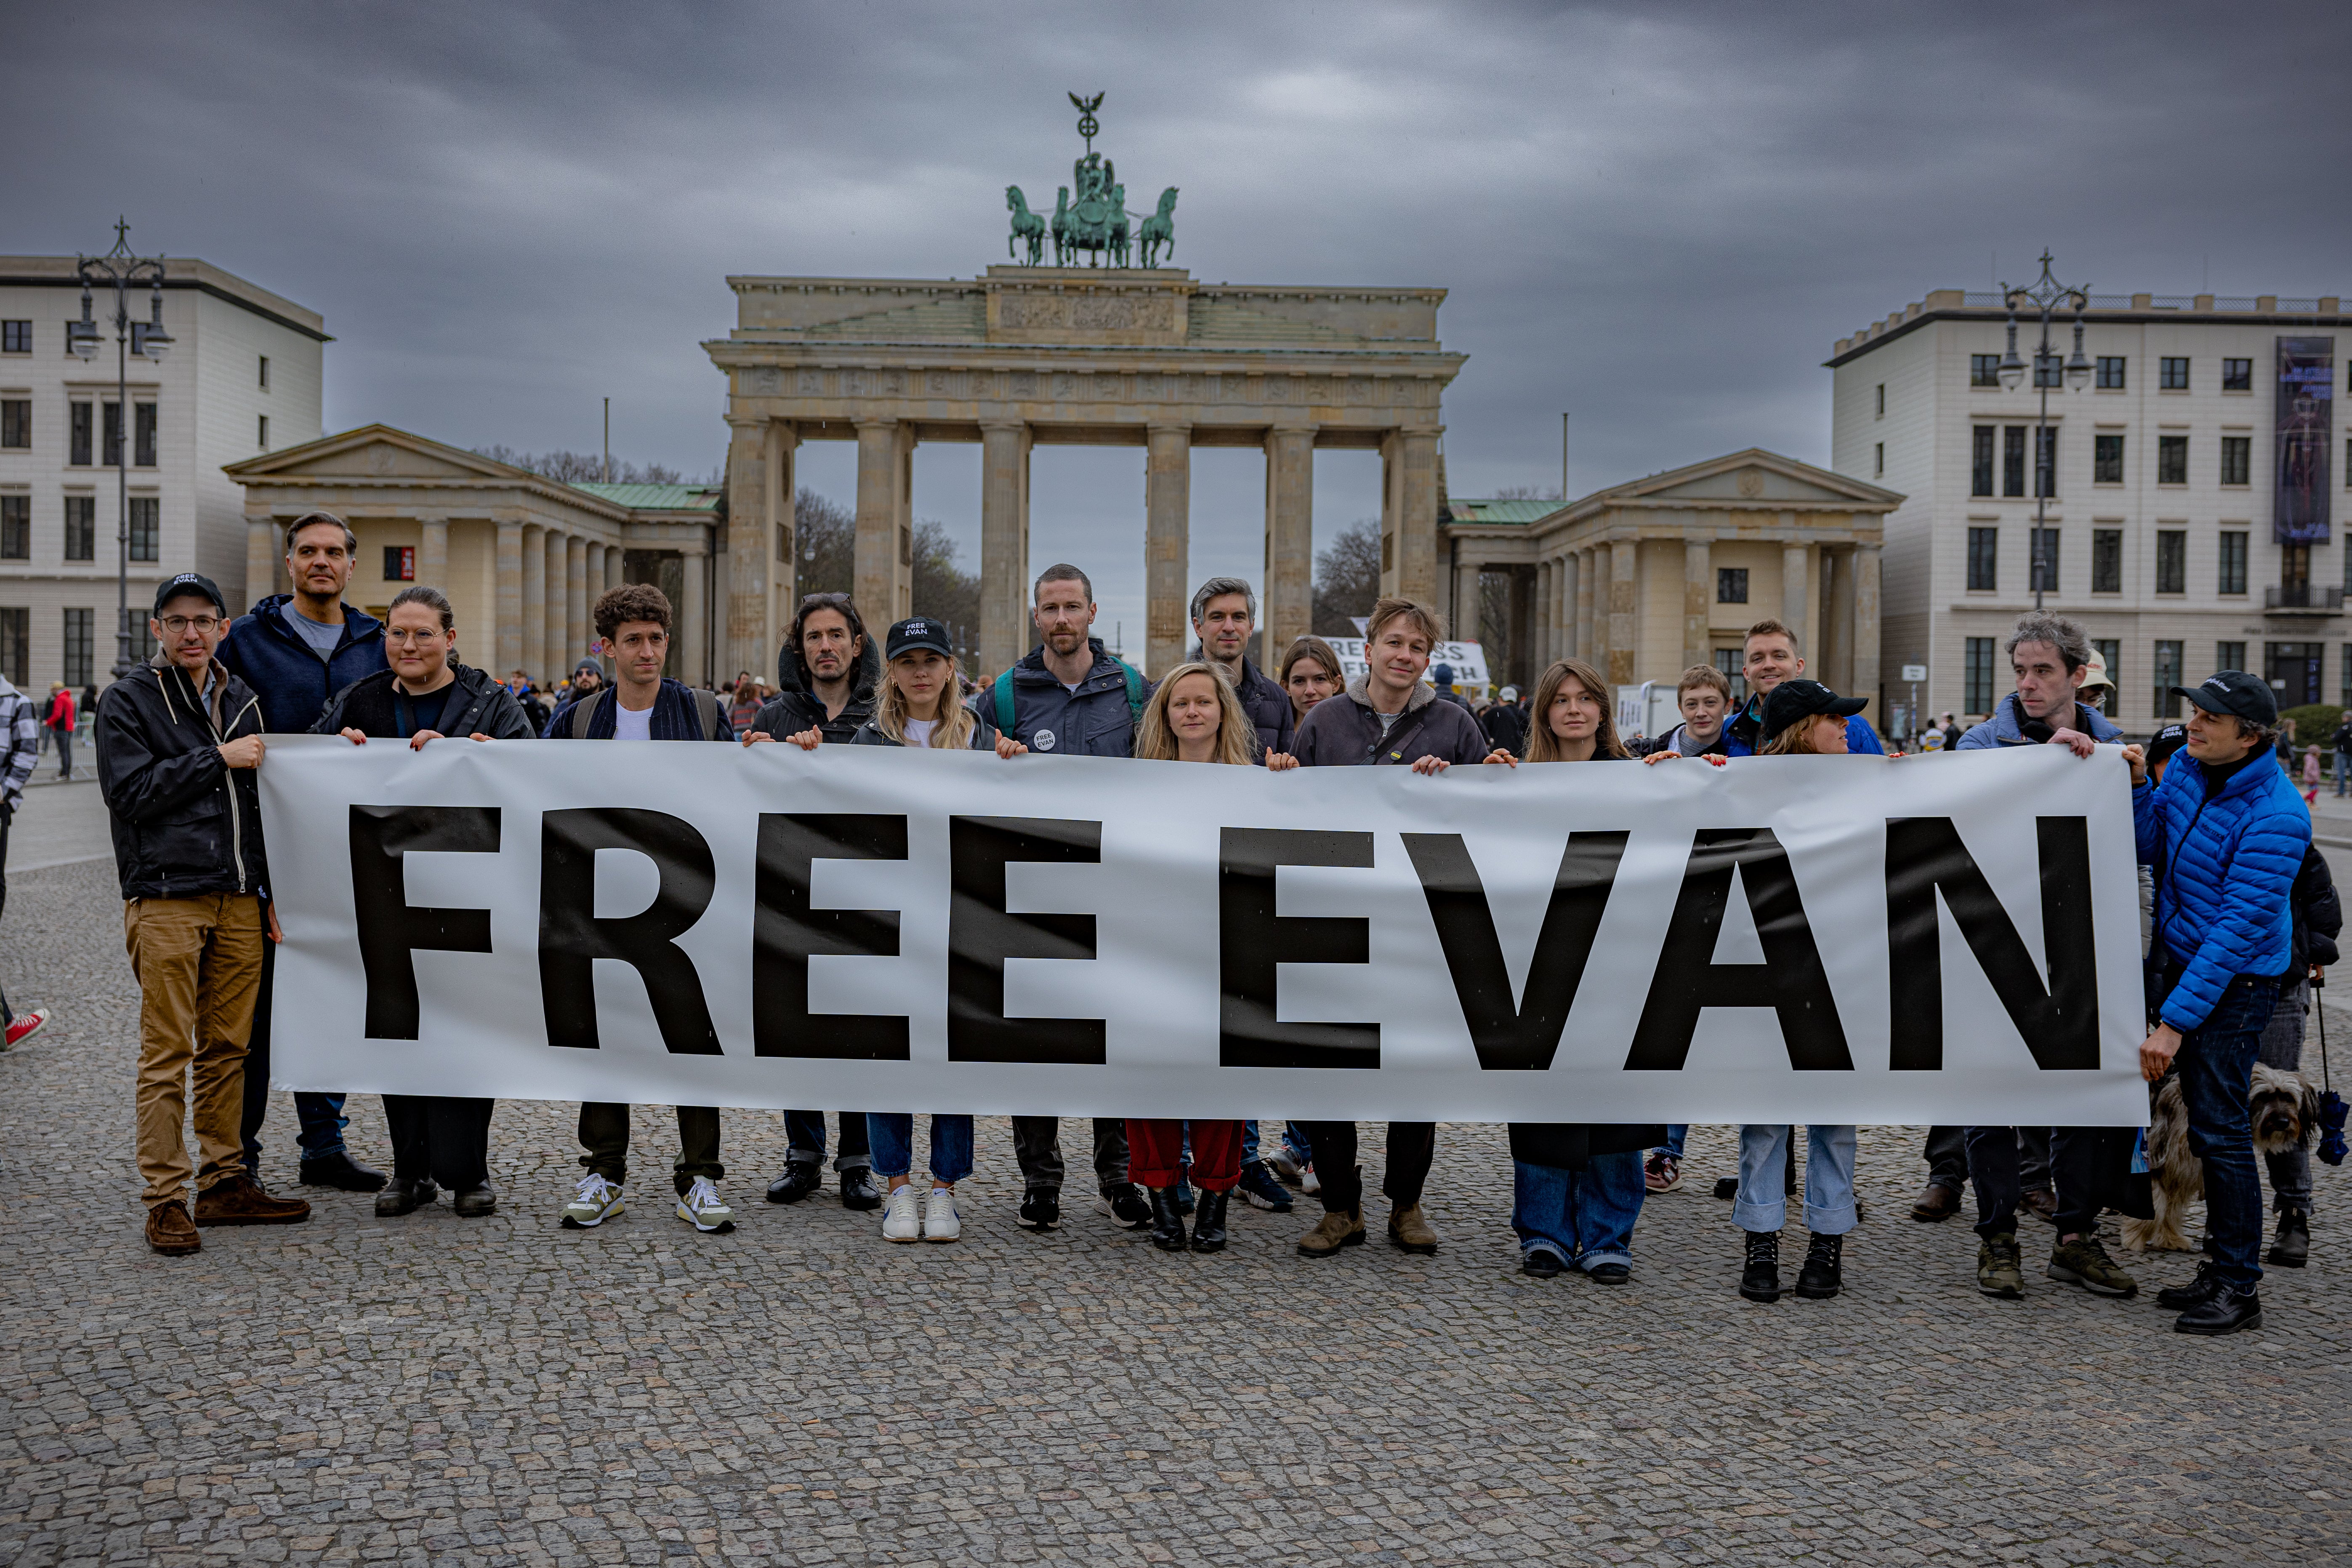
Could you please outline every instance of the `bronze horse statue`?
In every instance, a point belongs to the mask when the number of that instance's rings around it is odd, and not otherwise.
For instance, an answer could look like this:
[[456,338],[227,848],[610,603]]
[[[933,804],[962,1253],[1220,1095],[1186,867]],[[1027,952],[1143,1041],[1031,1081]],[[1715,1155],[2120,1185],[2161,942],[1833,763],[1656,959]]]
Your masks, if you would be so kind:
[[1143,219],[1137,236],[1140,253],[1139,266],[1150,268],[1155,265],[1159,248],[1164,245],[1172,255],[1172,215],[1178,195],[1178,187],[1168,187],[1162,193],[1155,214]]
[[1041,266],[1046,226],[1045,219],[1028,209],[1024,193],[1018,185],[1006,187],[1007,208],[1013,214],[1008,242],[1008,255],[1017,261],[1021,258],[1014,247],[1025,240],[1027,266]]

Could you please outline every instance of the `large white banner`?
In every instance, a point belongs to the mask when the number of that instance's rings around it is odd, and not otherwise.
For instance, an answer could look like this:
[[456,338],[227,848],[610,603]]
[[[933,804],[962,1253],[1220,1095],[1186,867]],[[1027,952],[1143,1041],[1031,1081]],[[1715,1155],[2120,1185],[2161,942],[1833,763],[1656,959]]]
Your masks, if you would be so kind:
[[269,861],[286,940],[276,971],[274,1076],[283,1088],[574,1100],[920,1111],[1396,1120],[2137,1124],[2145,1121],[2137,883],[2125,763],[2112,749],[2084,762],[2053,746],[1937,758],[1742,759],[1730,764],[1463,766],[1433,778],[1386,767],[1298,771],[858,748],[565,742],[373,743],[273,736],[260,776]]

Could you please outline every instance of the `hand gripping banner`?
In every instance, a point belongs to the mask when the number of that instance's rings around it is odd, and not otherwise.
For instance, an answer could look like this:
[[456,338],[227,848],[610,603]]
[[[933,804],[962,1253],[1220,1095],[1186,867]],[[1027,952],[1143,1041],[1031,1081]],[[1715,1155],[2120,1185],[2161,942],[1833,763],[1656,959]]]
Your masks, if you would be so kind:
[[2138,898],[2126,763],[2111,748],[2084,762],[2053,746],[1954,756],[1457,767],[1435,778],[1387,768],[1293,770],[841,747],[437,741],[425,747],[273,736],[260,776],[271,878],[286,937],[277,967],[275,1076],[281,1088],[611,1101],[1009,1113],[1397,1120],[2130,1125],[2146,1121]]

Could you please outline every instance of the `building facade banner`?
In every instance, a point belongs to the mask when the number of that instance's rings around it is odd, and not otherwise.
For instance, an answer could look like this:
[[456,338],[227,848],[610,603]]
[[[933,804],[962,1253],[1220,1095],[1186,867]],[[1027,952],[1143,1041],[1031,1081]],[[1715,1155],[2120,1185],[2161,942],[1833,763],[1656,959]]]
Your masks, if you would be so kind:
[[286,939],[276,967],[274,1076],[280,1088],[607,1101],[1009,1113],[1396,1120],[2132,1125],[2146,1121],[2137,892],[2126,763],[2111,748],[2084,762],[2054,746],[1948,757],[1738,759],[1730,764],[1460,766],[1433,778],[1389,768],[1292,770],[840,747],[436,741],[425,747],[273,736],[260,775],[269,864]]
[[2276,340],[2277,371],[2275,443],[2274,543],[2326,544],[2330,539],[2333,377],[2333,337],[2282,336]]

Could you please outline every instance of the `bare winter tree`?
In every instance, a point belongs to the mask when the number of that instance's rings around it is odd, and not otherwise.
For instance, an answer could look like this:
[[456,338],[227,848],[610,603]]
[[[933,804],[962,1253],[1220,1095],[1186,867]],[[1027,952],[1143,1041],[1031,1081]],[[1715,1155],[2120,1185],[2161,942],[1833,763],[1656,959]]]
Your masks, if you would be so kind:
[[1317,557],[1312,599],[1311,626],[1316,636],[1352,637],[1359,635],[1353,618],[1368,616],[1380,594],[1381,542],[1378,520],[1365,518],[1338,535]]
[[[565,483],[601,483],[604,478],[604,459],[597,454],[558,449],[541,453],[519,452],[501,444],[475,449],[478,455]],[[672,484],[707,481],[690,480],[677,469],[658,463],[636,464],[615,459],[613,468],[613,483]]]
[[[921,520],[915,526],[912,611],[950,626],[965,648],[977,644],[981,590],[977,575],[960,569],[959,548],[943,523]],[[823,495],[804,488],[797,492],[795,502],[796,550],[799,589],[802,594],[855,591],[855,512]],[[884,626],[869,614],[869,630],[878,636]]]
[[1541,487],[1516,485],[1504,487],[1493,492],[1493,500],[1561,500],[1564,497],[1558,487]]

